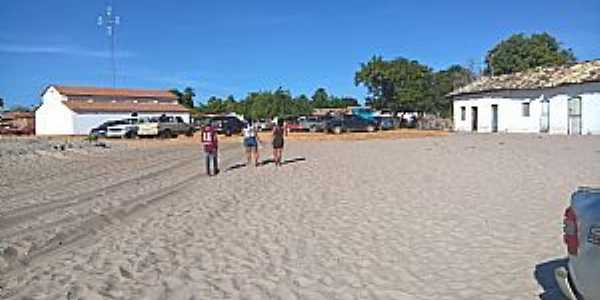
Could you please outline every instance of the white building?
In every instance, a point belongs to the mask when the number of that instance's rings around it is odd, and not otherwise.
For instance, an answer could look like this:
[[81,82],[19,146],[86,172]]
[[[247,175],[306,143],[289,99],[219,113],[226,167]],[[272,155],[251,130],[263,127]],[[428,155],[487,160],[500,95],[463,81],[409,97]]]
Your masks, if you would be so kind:
[[167,91],[155,90],[127,89],[96,88],[92,87],[71,87],[55,85],[49,85],[42,94],[42,104],[35,112],[36,135],[88,135],[91,129],[107,121],[134,117],[144,117],[159,116],[163,114],[183,117],[186,122],[190,122],[190,111],[178,103],[176,96]]
[[449,94],[453,101],[453,111],[454,127],[456,131],[491,132],[549,133],[554,134],[600,134],[600,59],[561,67],[539,68],[529,71],[507,75],[482,78]]

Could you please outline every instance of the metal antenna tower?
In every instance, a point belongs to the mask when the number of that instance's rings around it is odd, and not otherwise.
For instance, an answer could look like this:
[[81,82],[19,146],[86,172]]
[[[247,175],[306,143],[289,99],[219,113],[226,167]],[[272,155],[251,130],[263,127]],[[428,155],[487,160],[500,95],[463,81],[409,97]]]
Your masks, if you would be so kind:
[[98,25],[106,28],[110,41],[110,45],[112,68],[112,72],[113,88],[116,88],[116,69],[115,46],[115,32],[116,26],[120,24],[120,17],[113,14],[112,0],[107,6],[103,15],[100,15],[97,20]]

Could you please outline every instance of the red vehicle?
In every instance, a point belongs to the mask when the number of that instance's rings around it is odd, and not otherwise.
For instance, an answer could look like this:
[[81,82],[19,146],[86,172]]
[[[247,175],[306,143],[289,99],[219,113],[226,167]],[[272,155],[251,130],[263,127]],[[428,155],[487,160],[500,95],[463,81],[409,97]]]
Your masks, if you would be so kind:
[[5,135],[32,135],[35,133],[34,128],[30,126],[18,127],[10,125],[5,124],[1,124],[3,125],[0,125],[0,134]]

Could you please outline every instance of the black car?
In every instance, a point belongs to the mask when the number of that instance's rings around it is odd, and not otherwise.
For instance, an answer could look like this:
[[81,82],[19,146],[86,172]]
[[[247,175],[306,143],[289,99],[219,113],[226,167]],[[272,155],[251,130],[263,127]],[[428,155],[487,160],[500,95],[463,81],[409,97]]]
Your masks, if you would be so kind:
[[106,135],[108,127],[116,125],[124,124],[122,120],[110,120],[112,121],[107,121],[98,126],[99,127],[94,128],[90,131],[90,135],[93,135],[99,137],[106,137]]
[[332,132],[336,134],[340,134],[343,132],[361,131],[372,132],[377,129],[377,122],[363,118],[359,116],[355,115],[344,115],[344,116],[327,121],[325,127],[325,132]]
[[226,136],[230,136],[234,134],[238,134],[242,132],[243,128],[245,127],[245,123],[236,117],[230,116],[219,116],[211,118],[210,123],[216,131],[220,134],[225,134]]

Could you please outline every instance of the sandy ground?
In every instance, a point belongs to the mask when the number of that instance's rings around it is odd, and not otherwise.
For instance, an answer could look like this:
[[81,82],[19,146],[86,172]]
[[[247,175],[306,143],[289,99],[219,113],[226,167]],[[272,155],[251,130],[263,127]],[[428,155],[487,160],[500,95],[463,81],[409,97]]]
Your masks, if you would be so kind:
[[[453,135],[436,138],[329,142],[288,141],[285,166],[278,168],[271,164],[260,167],[232,168],[213,178],[204,176],[200,148],[192,143],[169,143],[159,146],[150,141],[141,146],[63,158],[45,157],[24,161],[0,172],[0,253],[0,298],[21,299],[535,299],[544,293],[542,267],[565,255],[560,235],[562,216],[569,194],[579,185],[600,185],[600,137],[513,135]],[[222,168],[233,167],[243,161],[239,143],[225,143],[221,150]]]

